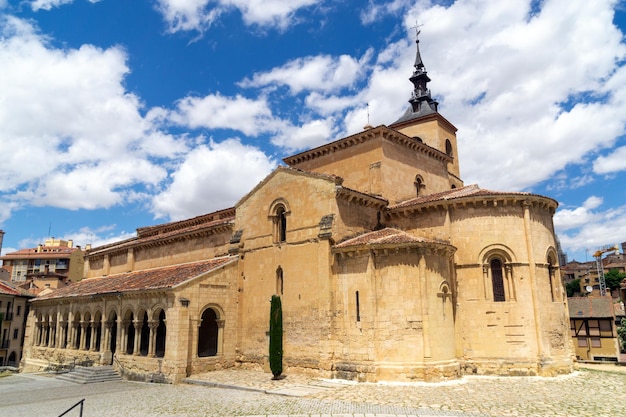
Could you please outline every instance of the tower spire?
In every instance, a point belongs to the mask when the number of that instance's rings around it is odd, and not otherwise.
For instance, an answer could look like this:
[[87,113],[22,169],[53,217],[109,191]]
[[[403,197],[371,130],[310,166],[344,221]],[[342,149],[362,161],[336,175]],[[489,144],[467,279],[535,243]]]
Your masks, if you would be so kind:
[[427,85],[431,80],[428,76],[425,66],[421,57],[419,46],[419,35],[421,32],[416,24],[416,35],[415,39],[416,45],[416,55],[413,74],[409,79],[414,86],[409,102],[411,105],[402,117],[393,124],[404,121],[420,117],[428,114],[437,113],[438,103],[432,99],[430,91]]

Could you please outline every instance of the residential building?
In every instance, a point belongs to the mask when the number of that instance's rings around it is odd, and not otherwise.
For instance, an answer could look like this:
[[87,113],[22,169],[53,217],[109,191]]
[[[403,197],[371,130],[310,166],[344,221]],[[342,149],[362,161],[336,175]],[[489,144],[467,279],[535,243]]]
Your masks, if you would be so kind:
[[79,247],[74,247],[72,239],[68,241],[51,238],[34,248],[23,249],[6,254],[0,258],[3,262],[3,267],[10,273],[10,280],[21,287],[40,291],[47,288],[55,289],[66,285],[70,282],[81,280],[84,270],[84,251]]
[[35,296],[11,284],[10,282],[0,281],[0,366],[8,366],[17,367],[22,356],[22,347],[28,312],[28,300]]
[[601,361],[618,361],[620,353],[616,329],[616,319],[613,300],[610,296],[598,297],[590,296],[588,297],[572,297],[568,299],[571,333],[574,343],[576,356],[578,360]]

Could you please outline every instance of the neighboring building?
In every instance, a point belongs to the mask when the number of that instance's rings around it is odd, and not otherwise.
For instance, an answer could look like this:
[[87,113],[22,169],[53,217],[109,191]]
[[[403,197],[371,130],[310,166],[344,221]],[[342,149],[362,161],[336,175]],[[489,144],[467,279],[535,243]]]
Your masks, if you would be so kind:
[[570,319],[570,327],[577,359],[582,360],[605,361],[619,361],[619,347],[616,329],[616,319],[613,300],[609,295],[604,297],[572,297],[568,299]]
[[[597,265],[596,261],[578,262],[574,260],[561,267],[561,274],[565,285],[577,279],[580,280],[580,290],[578,295],[585,295],[600,296],[600,282]],[[603,256],[602,261],[604,275],[614,269],[624,273],[626,269],[626,256],[623,251],[626,246],[623,242],[622,246],[622,253],[617,252]],[[615,298],[620,298],[619,290],[614,290],[611,295]],[[591,287],[591,291],[587,290]]]
[[72,240],[66,241],[52,238],[46,240],[43,245],[39,245],[35,248],[23,249],[6,254],[0,258],[3,262],[3,267],[9,272],[11,281],[23,288],[42,290],[48,288],[54,289],[64,286],[68,283],[78,281],[83,277],[84,269],[84,254],[80,247],[74,247]]
[[573,353],[566,299],[561,282],[552,218],[558,203],[553,199],[531,193],[491,191],[461,182],[455,127],[439,113],[427,87],[429,80],[418,50],[411,80],[414,88],[408,111],[390,126],[378,126],[284,159],[288,167],[278,167],[232,208],[173,223],[137,229],[137,237],[86,251],[85,279],[39,297],[32,301],[27,330],[23,370],[40,370],[55,362],[79,360],[114,364],[131,378],[178,381],[191,374],[233,366],[267,366],[270,299],[274,293],[283,298],[284,368],[305,370],[329,377],[369,381],[392,380],[406,381],[457,378],[464,374],[551,375],[573,371]]
[[22,347],[28,312],[28,301],[33,295],[12,285],[11,283],[0,281],[0,366],[10,366],[17,367],[22,356]]
[[10,272],[6,269],[4,267],[0,267],[0,280],[5,281],[10,281]]

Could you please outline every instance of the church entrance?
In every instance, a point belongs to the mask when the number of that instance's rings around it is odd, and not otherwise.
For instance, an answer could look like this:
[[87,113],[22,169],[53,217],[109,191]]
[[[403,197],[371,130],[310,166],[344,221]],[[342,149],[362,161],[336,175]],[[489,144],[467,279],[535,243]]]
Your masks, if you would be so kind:
[[218,348],[218,332],[217,317],[215,311],[209,307],[203,312],[199,329],[198,342],[198,357],[216,356]]

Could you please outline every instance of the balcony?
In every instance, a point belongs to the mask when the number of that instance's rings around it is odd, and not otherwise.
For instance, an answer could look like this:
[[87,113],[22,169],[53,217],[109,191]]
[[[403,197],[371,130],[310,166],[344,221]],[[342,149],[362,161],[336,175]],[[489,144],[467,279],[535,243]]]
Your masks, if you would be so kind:
[[8,312],[10,313],[0,314],[0,320],[11,321],[13,318],[14,313],[12,312]]
[[0,343],[0,349],[8,349],[9,347],[10,342],[9,340],[5,340]]

